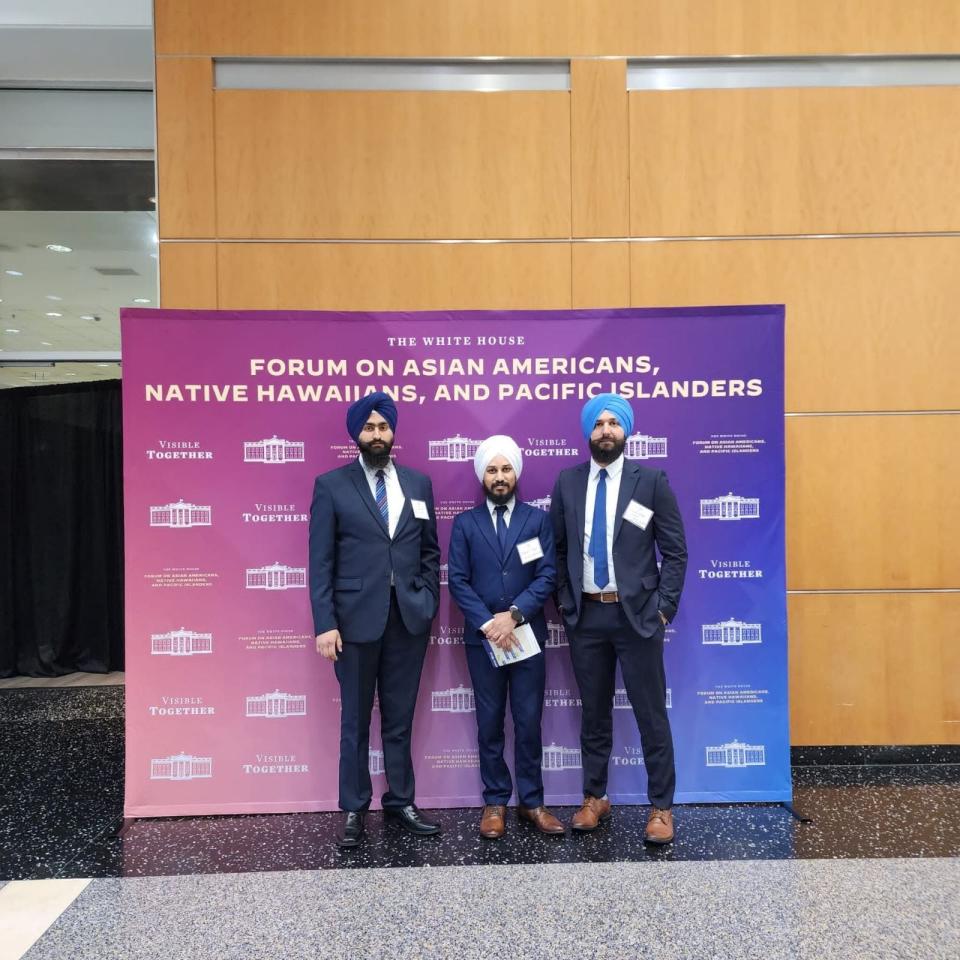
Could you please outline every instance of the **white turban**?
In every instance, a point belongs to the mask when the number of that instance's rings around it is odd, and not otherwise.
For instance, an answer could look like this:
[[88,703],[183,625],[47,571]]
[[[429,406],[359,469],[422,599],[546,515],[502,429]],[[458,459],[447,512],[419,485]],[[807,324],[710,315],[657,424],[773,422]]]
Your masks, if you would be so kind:
[[504,435],[495,435],[488,438],[481,443],[474,457],[474,467],[477,478],[482,483],[485,472],[491,461],[498,456],[503,456],[511,465],[518,480],[521,474],[523,465],[521,450],[511,437]]

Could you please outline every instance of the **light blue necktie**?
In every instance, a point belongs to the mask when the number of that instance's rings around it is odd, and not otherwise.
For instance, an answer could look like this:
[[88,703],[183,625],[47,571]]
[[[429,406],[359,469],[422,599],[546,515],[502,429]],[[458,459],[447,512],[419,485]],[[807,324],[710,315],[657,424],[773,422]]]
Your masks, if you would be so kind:
[[385,472],[381,469],[376,472],[377,485],[376,483],[376,501],[381,515],[389,530],[389,512],[387,496],[385,485]]
[[594,563],[593,579],[597,587],[602,591],[609,581],[609,575],[607,551],[606,487],[607,470],[601,469],[598,475],[598,481],[593,514],[590,547],[589,551]]

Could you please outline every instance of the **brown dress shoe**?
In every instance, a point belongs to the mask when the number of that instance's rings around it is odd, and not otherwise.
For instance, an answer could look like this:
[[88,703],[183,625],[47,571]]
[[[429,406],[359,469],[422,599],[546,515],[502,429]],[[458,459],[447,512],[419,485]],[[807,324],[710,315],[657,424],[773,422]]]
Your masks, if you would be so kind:
[[506,807],[502,805],[486,805],[483,809],[479,828],[480,836],[489,839],[499,839],[503,835],[505,827],[505,815]]
[[589,832],[595,830],[599,824],[609,819],[611,815],[611,805],[609,799],[602,799],[587,795],[584,799],[581,807],[574,815],[571,821],[571,828],[576,831],[583,832]]
[[544,805],[533,808],[518,806],[518,815],[520,819],[530,822],[542,833],[550,835],[560,835],[565,834],[565,827]]
[[645,842],[660,845],[671,843],[674,838],[674,824],[671,810],[653,807],[650,812],[645,833]]

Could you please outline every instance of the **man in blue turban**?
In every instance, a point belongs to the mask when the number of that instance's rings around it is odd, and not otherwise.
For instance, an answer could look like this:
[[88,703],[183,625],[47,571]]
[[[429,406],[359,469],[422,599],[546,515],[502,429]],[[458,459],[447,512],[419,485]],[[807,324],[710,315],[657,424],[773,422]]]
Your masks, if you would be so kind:
[[424,817],[414,803],[414,773],[410,750],[413,718],[430,627],[439,605],[439,549],[432,486],[428,476],[393,462],[391,455],[398,414],[394,401],[386,393],[372,393],[350,406],[345,423],[361,454],[355,461],[316,477],[310,517],[309,552],[310,593],[318,653],[333,662],[341,693],[339,805],[348,814],[337,845],[355,847],[364,835],[364,817],[373,796],[369,763],[369,728],[375,693],[379,695],[384,766],[388,788],[382,798],[385,820],[421,837],[438,833],[441,827]]
[[[585,800],[570,824],[575,831],[591,832],[612,815],[607,790],[608,769],[612,746],[612,707],[617,662],[640,731],[651,807],[644,839],[651,844],[670,844],[674,836],[672,809],[675,785],[674,749],[666,707],[666,681],[663,660],[664,629],[676,614],[685,575],[687,555],[683,523],[676,499],[663,471],[642,466],[624,458],[625,446],[635,424],[631,404],[616,394],[602,394],[588,400],[581,411],[581,426],[591,453],[590,461],[560,472],[551,497],[551,515],[557,554],[557,599],[570,644],[571,659],[581,696],[581,747]],[[663,562],[658,570],[657,551]]]

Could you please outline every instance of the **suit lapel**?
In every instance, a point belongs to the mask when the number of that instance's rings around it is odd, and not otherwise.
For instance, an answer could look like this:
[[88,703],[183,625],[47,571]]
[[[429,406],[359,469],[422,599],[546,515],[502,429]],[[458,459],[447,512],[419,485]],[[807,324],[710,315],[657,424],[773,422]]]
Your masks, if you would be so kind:
[[394,468],[397,472],[397,476],[398,482],[404,495],[403,503],[394,534],[394,539],[398,536],[402,528],[410,519],[412,515],[412,506],[409,494],[409,489],[411,485],[411,481],[402,468],[395,464]]
[[516,499],[512,519],[507,531],[504,558],[505,562],[518,542],[529,517],[529,512],[533,509],[526,504]]
[[375,500],[370,490],[366,475],[358,460],[353,464],[350,472],[352,480],[362,501],[373,517],[383,534],[389,538],[389,531],[387,525],[382,516]]
[[579,467],[573,478],[573,491],[574,511],[580,547],[582,553],[584,542],[585,507],[590,468],[590,461]]
[[613,540],[616,541],[624,522],[623,515],[634,493],[641,469],[632,462],[625,459],[622,471],[615,521]]
[[474,508],[472,512],[476,524],[480,532],[492,551],[494,556],[499,560],[500,556],[500,549],[491,516],[485,502]]

